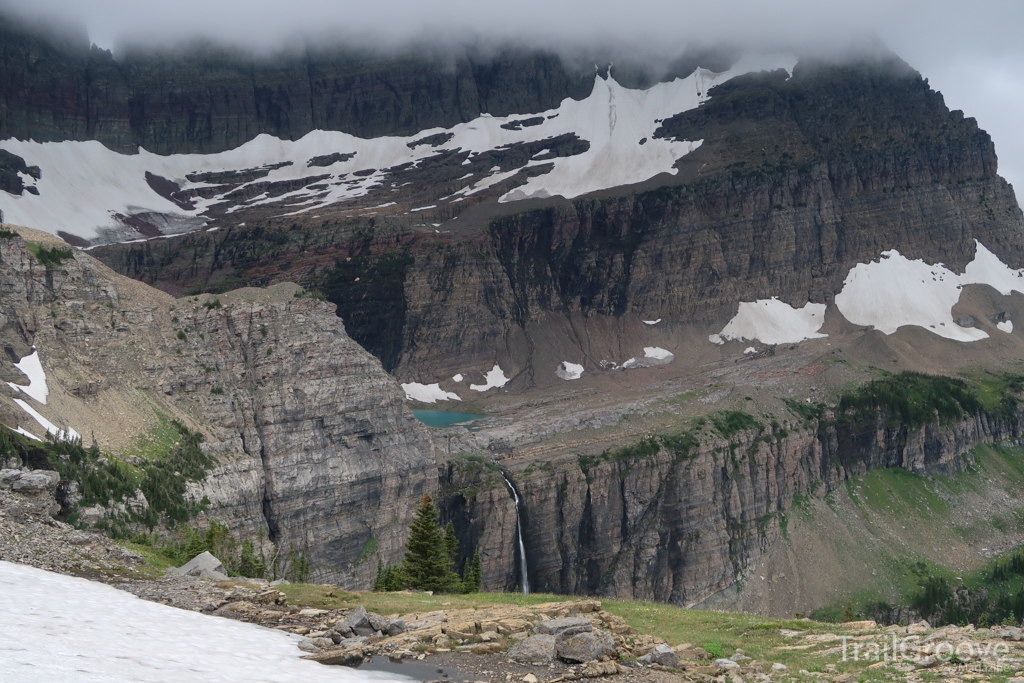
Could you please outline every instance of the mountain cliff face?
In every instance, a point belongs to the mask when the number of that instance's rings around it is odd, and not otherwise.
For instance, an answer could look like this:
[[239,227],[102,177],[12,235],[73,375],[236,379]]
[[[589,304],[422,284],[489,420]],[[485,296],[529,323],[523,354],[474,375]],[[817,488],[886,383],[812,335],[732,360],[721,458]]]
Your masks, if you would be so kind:
[[[82,39],[57,41],[27,29],[8,17],[0,31],[0,137],[40,141],[97,140],[113,150],[134,154],[139,146],[153,153],[210,153],[233,149],[262,133],[293,141],[314,130],[342,131],[363,137],[408,134],[467,121],[485,112],[496,116],[551,109],[568,96],[579,100],[591,91],[595,61],[607,65],[609,58],[581,59],[580,68],[570,67],[556,54],[512,48],[501,50],[424,48],[395,54],[311,47],[297,52],[261,57],[207,45],[156,55],[135,50],[116,59]],[[637,63],[619,68],[627,82],[638,85],[692,72],[698,60],[723,71],[729,57],[706,53],[682,56],[664,73],[655,74]]]
[[[117,271],[174,291],[213,290],[240,282],[265,283],[291,279],[320,288],[337,306],[350,334],[401,378],[438,377],[497,360],[513,365],[512,374],[529,373],[544,328],[571,325],[571,315],[604,318],[607,330],[634,316],[664,318],[715,333],[735,312],[736,302],[777,297],[792,305],[832,301],[851,268],[896,247],[903,255],[960,269],[973,257],[977,239],[1014,267],[1024,264],[1024,222],[1011,187],[998,176],[991,138],[959,112],[950,112],[922,77],[894,58],[853,66],[801,63],[794,71],[741,75],[713,89],[707,104],[664,121],[658,135],[705,140],[701,147],[678,161],[679,175],[650,181],[649,186],[574,200],[546,200],[543,208],[504,204],[489,218],[454,220],[451,234],[408,230],[374,218],[276,227],[240,227],[145,243],[99,247],[95,253]],[[593,357],[577,338],[556,332],[560,343]]]
[[[597,456],[565,456],[540,463],[535,460],[503,463],[522,495],[525,510],[524,529],[531,587],[538,591],[599,595],[696,605],[739,582],[773,545],[780,543],[795,500],[801,496],[827,497],[849,479],[874,468],[895,467],[920,474],[948,476],[969,468],[972,448],[983,443],[1019,443],[1021,412],[1003,415],[982,415],[947,424],[932,423],[917,428],[881,419],[800,421],[787,428],[767,424],[725,436],[710,425],[692,432],[687,439],[650,441]],[[482,522],[483,528],[466,528],[470,536],[506,538],[501,565],[515,568],[515,544],[507,542],[516,521],[502,513],[503,500],[492,510],[494,479],[484,470],[473,483],[441,484],[457,520],[461,510]],[[812,603],[791,605],[793,610],[819,606]]]
[[[204,451],[217,461],[203,480],[189,485],[193,499],[209,499],[208,515],[252,539],[260,530],[280,548],[306,552],[319,574],[347,585],[364,586],[372,580],[378,555],[392,562],[402,555],[405,529],[418,497],[437,488],[437,471],[429,434],[404,406],[401,390],[374,359],[349,338],[330,304],[297,295],[298,287],[283,285],[264,290],[241,290],[213,299],[176,300],[140,284],[117,276],[83,252],[68,252],[57,262],[40,263],[37,244],[11,235],[0,239],[0,291],[4,291],[1,335],[8,357],[3,378],[24,384],[25,378],[9,362],[28,356],[32,346],[38,353],[50,393],[45,403],[34,400],[28,405],[62,428],[71,427],[120,456],[130,458],[135,443],[172,416],[205,433]],[[27,399],[16,388],[6,388],[0,420],[39,436],[41,425],[11,399]],[[43,233],[24,232],[33,237],[60,249],[62,245]]]
[[[463,558],[481,548],[485,587],[512,589],[519,583],[515,506],[504,483],[506,474],[521,494],[528,572],[534,589],[699,603],[734,585],[781,535],[796,496],[824,496],[867,468],[896,467],[929,475],[959,473],[978,443],[1020,441],[1018,410],[907,427],[872,418],[801,420],[779,426],[766,411],[740,429],[724,430],[705,420],[683,438],[618,396],[646,392],[683,404],[686,390],[708,394],[733,386],[762,387],[765,404],[841,391],[879,371],[929,365],[951,374],[1020,355],[1012,318],[1023,314],[1019,288],[976,278],[959,287],[943,313],[984,342],[962,347],[915,322],[895,337],[841,316],[836,299],[858,265],[920,259],[938,284],[940,263],[959,274],[986,249],[1015,283],[1024,264],[1024,218],[1010,186],[999,177],[992,139],[973,120],[949,108],[922,76],[888,53],[841,65],[803,58],[791,69],[738,71],[715,81],[735,60],[710,55],[680,60],[665,98],[626,88],[658,81],[648,73],[578,72],[553,55],[523,51],[372,56],[314,50],[266,61],[207,48],[180,54],[111,56],[95,49],[61,47],[4,27],[0,137],[97,141],[119,152],[229,153],[265,132],[255,151],[286,149],[295,157],[249,168],[223,155],[196,173],[192,159],[158,159],[174,178],[151,173],[152,154],[116,155],[89,144],[148,200],[155,194],[181,211],[183,235],[104,245],[46,265],[16,238],[1,242],[9,301],[1,326],[12,362],[37,349],[58,390],[45,411],[60,426],[114,425],[97,431],[103,446],[123,450],[164,411],[203,431],[218,466],[189,490],[236,530],[263,529],[278,547],[306,549],[320,577],[365,588],[377,562],[398,560],[412,506],[422,492],[437,492],[444,521],[454,521]],[[408,414],[396,379],[423,384],[505,421],[479,435],[461,431],[434,438]],[[826,321],[798,338],[721,337],[740,306],[777,300],[792,311],[812,302]],[[49,167],[0,149],[0,187],[16,201],[45,207]],[[474,139],[556,129],[588,98],[602,125],[558,134],[473,148]],[[657,149],[669,162],[642,176],[590,177]],[[112,217],[146,237],[163,236],[164,213]],[[374,139],[309,136],[300,148],[286,146],[317,128]],[[634,106],[647,98],[681,103],[666,114]],[[25,413],[8,401],[0,419],[24,427]],[[670,415],[690,419],[715,410],[703,402]],[[323,295],[331,304],[306,296],[291,282]],[[607,418],[589,420],[600,399]],[[483,379],[494,368],[507,384]]]

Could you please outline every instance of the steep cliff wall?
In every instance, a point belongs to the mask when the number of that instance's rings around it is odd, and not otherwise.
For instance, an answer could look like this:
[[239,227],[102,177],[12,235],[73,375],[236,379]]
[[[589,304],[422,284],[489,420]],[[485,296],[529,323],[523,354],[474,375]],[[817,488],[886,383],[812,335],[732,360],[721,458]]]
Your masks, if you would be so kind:
[[[921,474],[949,475],[964,470],[971,462],[970,450],[982,443],[1020,440],[1019,416],[979,416],[947,424],[932,423],[921,427],[889,425],[884,420],[811,422],[788,428],[764,425],[725,437],[709,425],[690,433],[693,438],[641,442],[637,446],[592,457],[565,456],[545,463],[507,461],[502,463],[523,496],[525,537],[531,586],[534,590],[656,600],[692,606],[733,585],[779,540],[795,495],[824,497],[847,479],[873,468],[896,467]],[[489,512],[494,497],[492,491],[474,497],[455,490],[442,483],[452,517],[458,521],[463,510],[484,521],[484,530],[469,529],[467,534],[504,538],[503,556],[489,558],[514,572],[514,518]]]
[[337,130],[364,137],[413,133],[435,127],[449,127],[487,113],[497,116],[548,110],[567,97],[584,98],[592,89],[595,65],[617,61],[616,76],[634,87],[693,72],[698,63],[724,71],[730,62],[729,55],[706,52],[687,54],[658,72],[642,64],[608,55],[586,55],[575,68],[551,52],[526,49],[422,48],[380,53],[365,49],[305,47],[266,57],[213,46],[190,46],[161,53],[131,51],[114,59],[110,53],[90,46],[84,37],[54,39],[24,26],[9,16],[0,25],[0,139],[12,137],[39,141],[98,140],[111,149],[134,154],[139,146],[156,153],[209,153],[234,148],[262,133],[293,141],[314,130]]
[[[499,359],[528,374],[535,347],[551,343],[537,327],[550,326],[561,344],[571,348],[595,337],[596,326],[611,331],[632,314],[713,328],[736,314],[736,303],[775,296],[793,305],[831,302],[851,268],[895,247],[904,255],[960,269],[972,259],[977,239],[1013,268],[1024,264],[1024,220],[1011,187],[999,177],[991,138],[960,112],[951,112],[921,76],[893,57],[853,66],[800,63],[794,71],[745,75],[714,88],[707,104],[664,121],[660,136],[705,140],[703,146],[680,160],[678,176],[656,178],[646,185],[573,201],[545,200],[541,208],[501,205],[475,219],[460,218],[453,233],[409,231],[375,219],[235,228],[165,240],[97,248],[94,252],[115,270],[174,291],[216,289],[242,282],[265,284],[289,278],[321,289],[336,304],[350,334],[403,380],[430,372],[436,378]],[[594,322],[595,330],[579,331],[574,316]]]
[[[208,514],[251,538],[261,528],[279,548],[307,552],[317,576],[365,588],[373,579],[377,556],[391,562],[400,559],[407,525],[419,496],[437,488],[437,470],[429,434],[404,406],[402,391],[375,359],[352,341],[329,303],[298,296],[294,285],[236,291],[213,299],[178,300],[114,274],[85,253],[68,251],[45,264],[38,257],[40,247],[8,234],[0,239],[0,335],[10,360],[4,364],[4,379],[24,383],[25,378],[10,364],[36,348],[51,391],[47,403],[31,405],[57,425],[71,427],[116,454],[134,454],[133,445],[167,417],[177,417],[205,434],[204,450],[218,459],[215,468],[191,488],[196,499],[209,498]],[[23,395],[5,385],[0,417],[6,424],[40,434],[40,426],[10,399]],[[67,247],[50,236],[24,231],[58,249]]]

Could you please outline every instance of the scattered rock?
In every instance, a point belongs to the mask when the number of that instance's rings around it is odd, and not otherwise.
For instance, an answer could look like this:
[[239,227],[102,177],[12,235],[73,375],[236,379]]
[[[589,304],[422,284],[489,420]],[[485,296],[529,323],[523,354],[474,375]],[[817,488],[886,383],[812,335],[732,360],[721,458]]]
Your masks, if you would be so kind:
[[714,665],[723,670],[738,670],[741,666],[733,660],[724,658],[721,658],[714,660]]
[[647,655],[652,659],[653,663],[665,666],[674,667],[678,664],[678,658],[673,649],[666,644],[660,644],[655,647],[653,651]]
[[524,683],[539,683],[537,678],[534,674],[530,673],[522,677],[521,681]]

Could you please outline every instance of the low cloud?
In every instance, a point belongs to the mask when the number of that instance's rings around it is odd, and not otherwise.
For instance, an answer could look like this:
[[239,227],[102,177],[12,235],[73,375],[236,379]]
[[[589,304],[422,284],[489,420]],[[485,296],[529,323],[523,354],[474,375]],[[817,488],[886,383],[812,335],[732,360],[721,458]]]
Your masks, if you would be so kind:
[[195,40],[207,40],[266,53],[313,44],[392,50],[411,43],[491,45],[512,42],[574,54],[623,54],[661,65],[688,48],[724,43],[759,50],[784,49],[827,52],[877,37],[931,80],[953,108],[961,108],[994,136],[1003,174],[1016,184],[1024,183],[1024,140],[1018,131],[1020,105],[1024,103],[1024,42],[1017,37],[1024,22],[1024,4],[999,0],[977,0],[967,5],[958,0],[773,0],[720,0],[716,2],[668,0],[521,0],[497,2],[474,0],[379,0],[375,2],[344,0],[177,0],[173,3],[142,3],[135,0],[7,0],[6,10],[48,23],[83,27],[92,42],[116,52],[135,46],[168,48]]

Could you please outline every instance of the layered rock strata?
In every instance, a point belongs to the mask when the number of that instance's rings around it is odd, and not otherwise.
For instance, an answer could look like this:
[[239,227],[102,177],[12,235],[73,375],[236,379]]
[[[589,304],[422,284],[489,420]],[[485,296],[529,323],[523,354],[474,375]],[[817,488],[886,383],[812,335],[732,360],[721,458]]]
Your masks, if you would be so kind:
[[[626,449],[598,457],[562,456],[538,468],[534,462],[503,462],[521,494],[525,513],[523,521],[531,586],[537,591],[663,601],[692,606],[735,584],[772,544],[780,541],[784,520],[797,495],[823,497],[850,478],[872,468],[897,467],[921,474],[948,475],[964,470],[971,462],[971,449],[982,443],[1020,441],[1020,417],[980,416],[945,425],[934,423],[918,428],[888,425],[884,420],[813,422],[788,428],[765,426],[726,438],[708,428],[701,431],[697,445]],[[451,504],[457,502],[485,521],[471,532],[483,538],[509,534],[516,521],[484,507],[493,490],[471,496],[442,489]],[[509,569],[515,567],[515,544],[506,541],[501,562]]]
[[[193,498],[210,500],[208,514],[251,538],[260,530],[283,551],[306,552],[316,572],[349,585],[367,586],[375,573],[377,556],[393,562],[400,557],[406,526],[419,496],[437,487],[437,473],[429,434],[404,406],[402,391],[374,359],[349,338],[330,304],[301,295],[296,285],[244,290],[213,298],[178,300],[116,275],[83,252],[69,252],[55,264],[43,265],[20,237],[0,237],[0,336],[13,361],[37,349],[50,391],[48,404],[35,406],[54,424],[71,426],[115,452],[130,452],[140,436],[172,416],[205,433],[204,450],[215,457],[218,465],[191,489]],[[2,421],[39,433],[39,426],[8,398],[3,401]],[[59,249],[67,247],[47,235],[24,232]],[[11,367],[10,380],[24,382]]]

